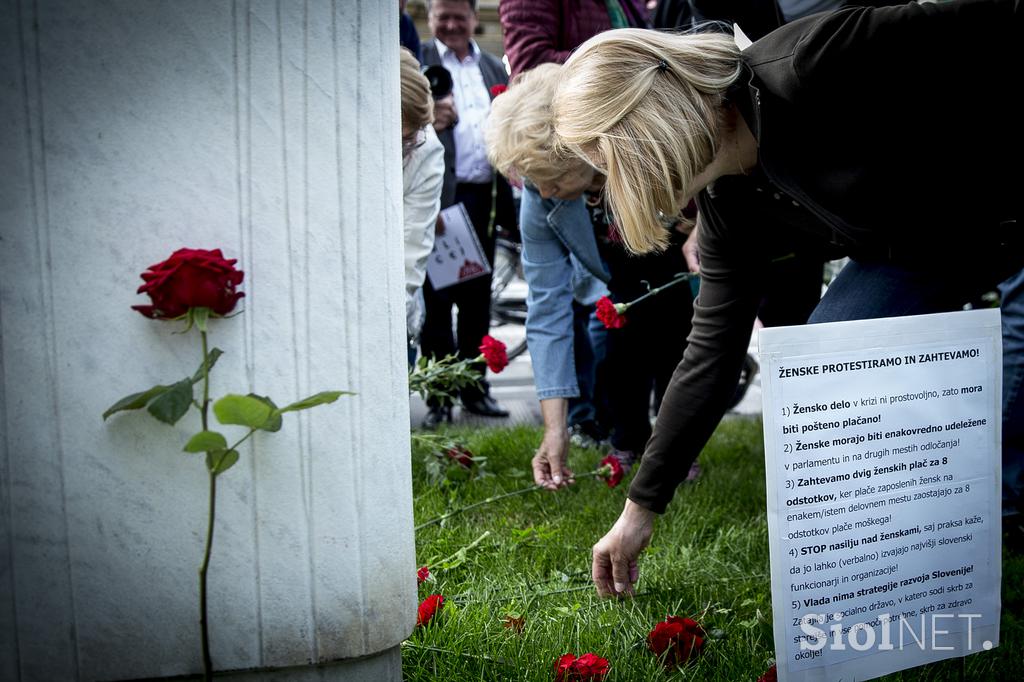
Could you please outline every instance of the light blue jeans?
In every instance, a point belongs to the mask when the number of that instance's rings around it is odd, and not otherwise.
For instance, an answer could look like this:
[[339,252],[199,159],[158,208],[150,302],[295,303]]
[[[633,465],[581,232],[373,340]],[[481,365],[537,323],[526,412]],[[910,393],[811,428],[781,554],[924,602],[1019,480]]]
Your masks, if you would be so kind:
[[[958,278],[941,268],[912,270],[888,264],[862,263],[851,260],[833,282],[808,321],[813,323],[926,314],[959,310],[973,292]],[[1017,513],[1024,494],[1024,360],[1024,270],[1000,284],[1002,316],[1003,357],[1003,515]]]

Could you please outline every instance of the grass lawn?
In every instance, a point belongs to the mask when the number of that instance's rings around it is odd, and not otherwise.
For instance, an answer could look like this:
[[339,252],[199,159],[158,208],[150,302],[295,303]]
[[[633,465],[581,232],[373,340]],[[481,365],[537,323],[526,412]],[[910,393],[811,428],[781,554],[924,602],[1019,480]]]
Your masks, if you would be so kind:
[[[681,487],[667,513],[658,520],[651,545],[641,558],[637,598],[621,601],[598,599],[589,580],[591,545],[610,527],[622,509],[630,476],[614,490],[598,479],[579,479],[574,487],[557,493],[538,491],[484,505],[417,531],[417,563],[430,566],[431,578],[419,586],[420,598],[439,593],[447,599],[439,616],[426,627],[418,627],[403,647],[403,676],[408,681],[521,680],[551,681],[555,660],[563,654],[593,652],[611,661],[609,680],[756,680],[774,659],[761,421],[738,417],[724,421],[701,456],[703,478]],[[445,433],[485,459],[482,476],[456,482],[443,477],[426,446],[413,447],[414,516],[418,525],[456,508],[533,484],[528,463],[540,439],[539,427],[482,430],[452,429]],[[1001,647],[966,658],[966,680],[1024,680],[1024,554],[1004,550]],[[666,671],[646,648],[646,634],[668,614],[696,618],[711,635],[701,658],[685,668]],[[889,676],[885,680],[961,680],[961,663],[958,659]],[[577,474],[594,469],[606,452],[573,448],[569,465]],[[506,616],[524,618],[521,633],[504,625]]]

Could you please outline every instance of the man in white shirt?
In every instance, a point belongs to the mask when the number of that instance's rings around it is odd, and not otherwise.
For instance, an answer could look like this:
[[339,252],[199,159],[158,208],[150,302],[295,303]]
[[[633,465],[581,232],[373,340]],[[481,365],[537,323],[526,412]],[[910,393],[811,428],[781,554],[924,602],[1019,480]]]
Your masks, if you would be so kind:
[[[423,44],[423,64],[444,66],[452,75],[453,87],[451,95],[436,101],[434,128],[445,150],[445,174],[441,209],[461,202],[465,207],[489,262],[493,263],[494,233],[490,224],[493,209],[496,224],[513,230],[516,219],[508,183],[494,172],[487,160],[483,128],[496,87],[507,85],[507,74],[499,59],[482,51],[472,38],[477,25],[475,0],[432,0],[428,16],[433,38]],[[426,318],[421,334],[421,351],[425,356],[438,357],[455,354],[462,358],[477,358],[482,337],[489,331],[491,278],[488,274],[438,291],[427,281],[423,290],[426,306]],[[461,396],[463,408],[475,414],[496,417],[509,416],[490,396],[481,366],[482,389],[465,390]],[[451,406],[432,400],[423,426],[430,428],[451,417]],[[453,304],[458,308],[457,331],[453,334],[451,317]],[[439,234],[444,226],[438,223]]]

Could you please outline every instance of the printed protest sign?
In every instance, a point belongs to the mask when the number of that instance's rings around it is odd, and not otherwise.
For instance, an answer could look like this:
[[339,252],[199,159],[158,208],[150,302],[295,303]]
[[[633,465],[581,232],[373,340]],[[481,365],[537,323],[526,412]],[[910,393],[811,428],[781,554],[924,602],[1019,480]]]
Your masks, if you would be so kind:
[[437,236],[428,261],[427,274],[434,289],[438,290],[491,273],[491,267],[485,255],[463,204],[459,203],[440,211],[440,216],[445,226],[443,234]]
[[1000,476],[1001,343],[999,310],[965,312],[769,329],[760,332],[774,628],[778,675],[785,682],[868,679],[929,662],[987,650],[999,644],[1001,555]]

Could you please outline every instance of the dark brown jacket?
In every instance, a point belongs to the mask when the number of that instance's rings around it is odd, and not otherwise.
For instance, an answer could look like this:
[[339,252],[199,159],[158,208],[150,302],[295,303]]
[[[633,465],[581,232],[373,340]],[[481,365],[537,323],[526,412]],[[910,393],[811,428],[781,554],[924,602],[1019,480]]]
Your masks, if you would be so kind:
[[1020,79],[1016,51],[1021,39],[1020,0],[963,0],[939,4],[914,4],[882,8],[853,8],[798,20],[775,31],[743,52],[744,73],[729,94],[758,140],[758,167],[750,176],[723,177],[699,197],[703,223],[700,246],[702,279],[688,348],[665,395],[654,432],[628,495],[634,502],[661,513],[719,421],[732,394],[746,350],[769,261],[789,250],[809,249],[913,267],[946,268],[975,287],[992,285],[1024,266],[1024,246],[1017,223],[1019,208],[1020,111],[1012,91]]

